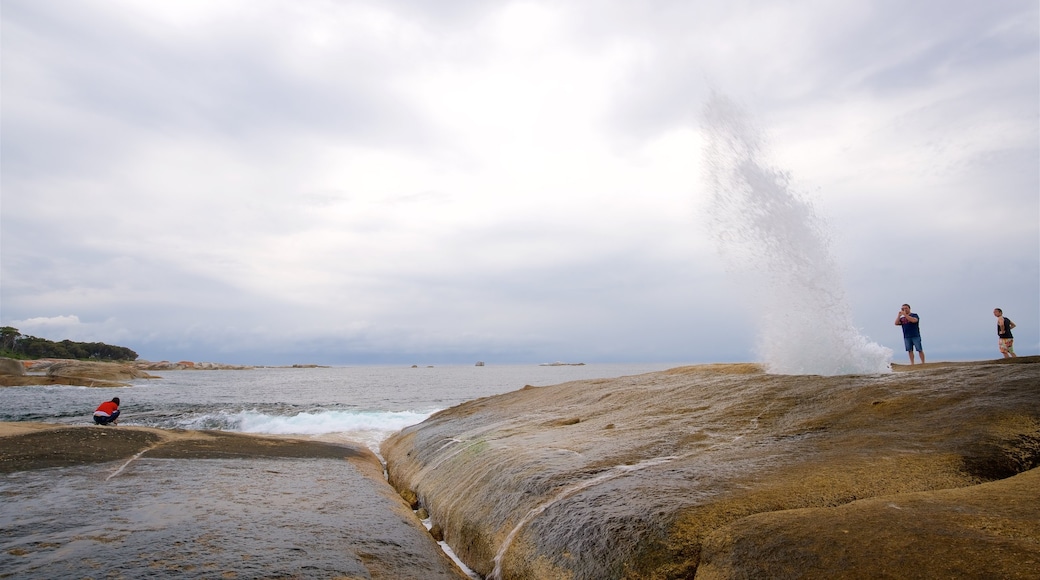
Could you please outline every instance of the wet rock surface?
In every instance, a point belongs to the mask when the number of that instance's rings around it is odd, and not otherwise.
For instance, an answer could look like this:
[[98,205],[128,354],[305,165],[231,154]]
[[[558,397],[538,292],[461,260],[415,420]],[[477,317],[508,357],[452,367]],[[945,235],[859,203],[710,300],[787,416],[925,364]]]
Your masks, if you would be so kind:
[[1040,464],[1040,357],[1020,357],[1013,362],[938,363],[887,375],[826,377],[765,375],[756,365],[705,365],[618,379],[583,381],[520,391],[469,402],[440,413],[388,439],[381,447],[394,487],[414,494],[457,555],[477,572],[495,578],[946,578],[1023,578],[1040,568],[1036,467]]
[[[213,459],[236,458],[249,459],[262,457],[360,459],[379,462],[370,452],[361,448],[314,441],[285,438],[268,438],[242,434],[214,431],[169,431],[138,427],[109,426],[67,427],[41,425],[37,428],[5,437],[0,435],[0,473],[131,459],[140,452],[151,458],[178,459]],[[6,424],[16,429],[19,424]]]
[[41,469],[128,459],[137,453],[155,445],[162,440],[161,436],[151,431],[100,426],[96,427],[42,429],[10,437],[0,437],[0,473],[8,473],[33,469]]
[[176,431],[120,426],[67,427],[35,423],[0,423],[0,491],[5,507],[0,514],[0,578],[76,578],[93,577],[466,579],[439,547],[409,507],[385,481],[378,457],[363,447],[309,440],[255,436],[220,432]]

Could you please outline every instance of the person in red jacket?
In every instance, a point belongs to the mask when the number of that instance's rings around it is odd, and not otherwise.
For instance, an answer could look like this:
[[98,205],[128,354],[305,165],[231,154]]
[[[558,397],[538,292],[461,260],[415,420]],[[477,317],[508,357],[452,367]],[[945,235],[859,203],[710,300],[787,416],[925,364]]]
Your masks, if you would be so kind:
[[110,401],[106,401],[100,404],[93,416],[95,423],[99,425],[116,424],[120,412],[118,408],[120,403],[120,398],[116,397]]

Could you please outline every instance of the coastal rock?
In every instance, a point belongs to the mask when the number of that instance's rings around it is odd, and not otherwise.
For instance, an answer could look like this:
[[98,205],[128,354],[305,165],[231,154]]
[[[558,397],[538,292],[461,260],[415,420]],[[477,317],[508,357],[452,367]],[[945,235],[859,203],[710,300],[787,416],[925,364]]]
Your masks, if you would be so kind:
[[870,580],[881,578],[981,578],[1030,579],[1040,577],[1040,556],[1036,540],[1040,535],[1040,469],[1034,469],[1010,478],[964,488],[894,495],[858,501],[838,507],[766,512],[743,518],[714,532],[705,539],[697,580],[744,578],[811,577],[805,570],[812,570],[815,576]]
[[166,361],[151,361],[139,360],[131,363],[136,369],[147,371],[182,370],[246,370],[253,369],[253,366],[235,365],[220,363],[206,362],[180,361],[176,362]]
[[23,367],[28,362],[28,372],[20,375],[0,373],[0,386],[57,385],[66,385],[100,387],[122,387],[129,386],[129,380],[157,378],[129,364],[108,362],[97,362],[61,359],[43,359],[24,362],[14,361]]
[[133,379],[150,378],[157,378],[128,364],[100,362],[76,361],[61,361],[50,366],[47,370],[48,376],[70,378],[83,378],[108,381],[128,381]]
[[750,364],[704,365],[617,379],[579,381],[551,387],[534,387],[469,402],[441,412],[385,441],[381,449],[393,486],[414,492],[457,555],[476,572],[499,579],[720,578],[776,577],[827,578],[1033,577],[1040,568],[1040,516],[1036,494],[1040,457],[1040,357],[1020,357],[1009,362],[933,363],[904,373],[833,377],[771,375]]
[[25,366],[21,361],[8,358],[0,357],[0,376],[25,376]]

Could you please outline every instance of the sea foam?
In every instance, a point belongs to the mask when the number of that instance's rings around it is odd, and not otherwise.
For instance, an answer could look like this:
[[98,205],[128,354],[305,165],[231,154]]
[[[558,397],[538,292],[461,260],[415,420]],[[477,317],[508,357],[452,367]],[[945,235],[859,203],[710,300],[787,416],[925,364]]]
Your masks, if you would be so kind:
[[174,427],[185,429],[211,429],[258,434],[315,436],[334,435],[367,443],[378,442],[403,428],[419,423],[440,409],[420,411],[323,410],[290,414],[276,414],[253,410],[232,412],[224,411],[180,418]]

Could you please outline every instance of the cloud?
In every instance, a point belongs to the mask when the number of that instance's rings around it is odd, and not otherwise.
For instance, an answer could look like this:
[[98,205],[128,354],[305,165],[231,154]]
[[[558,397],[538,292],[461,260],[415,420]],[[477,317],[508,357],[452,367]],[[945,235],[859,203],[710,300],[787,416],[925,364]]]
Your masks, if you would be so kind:
[[48,317],[46,318],[42,317],[32,318],[20,321],[15,321],[15,323],[28,330],[41,329],[59,329],[66,330],[72,328],[80,327],[81,323],[78,317],[74,315],[67,315],[65,316]]
[[3,188],[0,209],[0,323],[74,316],[106,343],[122,341],[145,357],[291,363],[310,354],[327,362],[450,360],[467,362],[490,349],[505,360],[744,360],[753,357],[757,322],[746,310],[743,281],[731,277],[706,232],[700,109],[713,90],[735,96],[762,126],[770,160],[826,219],[855,319],[870,337],[890,337],[891,304],[917,303],[935,329],[932,356],[979,356],[991,350],[987,330],[968,315],[999,298],[1006,311],[1036,325],[1020,324],[1024,344],[1040,345],[1038,250],[1038,200],[1038,9],[1029,3],[824,3],[807,0],[773,6],[752,2],[409,2],[85,2],[61,6],[14,0],[4,3]]
[[67,339],[77,342],[106,342],[117,346],[118,341],[131,339],[135,337],[135,333],[119,324],[116,320],[112,319],[90,322],[81,321],[78,315],[62,315],[49,317],[38,317],[12,321],[4,326],[11,326],[18,329],[23,336],[34,336],[58,341]]

